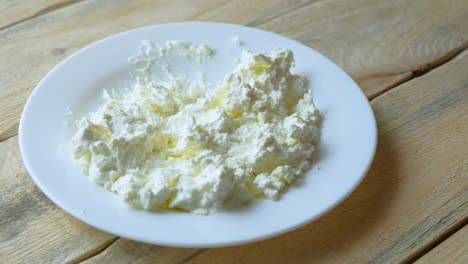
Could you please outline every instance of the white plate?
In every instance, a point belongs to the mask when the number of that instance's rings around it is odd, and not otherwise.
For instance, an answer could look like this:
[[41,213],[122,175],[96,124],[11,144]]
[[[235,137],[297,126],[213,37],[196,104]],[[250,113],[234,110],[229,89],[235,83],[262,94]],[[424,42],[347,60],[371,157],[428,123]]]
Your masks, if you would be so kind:
[[[93,226],[108,232],[131,239],[163,245],[186,247],[214,247],[245,243],[267,238],[299,227],[323,215],[350,194],[363,178],[372,161],[376,146],[377,137],[375,119],[367,99],[352,79],[331,61],[312,49],[287,38],[257,29],[235,25],[214,23],[177,23],[146,27],[108,37],[76,52],[54,68],[39,83],[27,102],[22,115],[19,130],[20,150],[27,170],[40,189],[54,202],[72,215]],[[315,101],[324,116],[318,159],[304,178],[289,188],[279,201],[263,200],[251,206],[235,211],[224,211],[205,216],[179,212],[152,213],[128,208],[116,195],[91,182],[71,160],[60,150],[60,146],[69,140],[70,132],[63,123],[65,108],[70,107],[72,111],[83,112],[93,108],[96,96],[103,88],[124,84],[130,70],[135,67],[128,63],[128,57],[136,52],[141,40],[151,40],[157,43],[163,43],[169,40],[187,40],[196,43],[207,43],[215,48],[218,54],[213,63],[205,66],[212,70],[212,81],[220,78],[233,67],[232,60],[241,50],[228,41],[237,34],[243,43],[242,47],[258,51],[270,51],[276,47],[286,48],[294,51],[296,63],[295,70],[308,76]]]

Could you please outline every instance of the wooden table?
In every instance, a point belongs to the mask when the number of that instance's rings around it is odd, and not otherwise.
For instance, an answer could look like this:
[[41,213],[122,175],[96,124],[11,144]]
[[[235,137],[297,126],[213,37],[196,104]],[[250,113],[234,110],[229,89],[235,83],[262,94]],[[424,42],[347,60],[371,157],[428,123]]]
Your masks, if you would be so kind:
[[[31,0],[1,0],[0,8],[0,263],[61,263],[65,262],[102,263],[335,263],[396,263],[403,262],[434,263],[468,263],[468,107],[468,30],[468,0],[293,0],[289,1],[275,0],[128,1],[66,0],[41,1]],[[379,142],[376,158],[368,175],[355,192],[334,210],[311,224],[282,236],[247,245],[216,249],[181,249],[142,244],[99,231],[70,216],[46,198],[31,180],[24,168],[18,151],[17,132],[19,117],[25,102],[39,80],[55,65],[71,53],[97,40],[115,33],[142,26],[161,23],[192,20],[229,22],[261,28],[293,38],[312,47],[332,59],[347,71],[360,85],[370,100],[378,122]]]

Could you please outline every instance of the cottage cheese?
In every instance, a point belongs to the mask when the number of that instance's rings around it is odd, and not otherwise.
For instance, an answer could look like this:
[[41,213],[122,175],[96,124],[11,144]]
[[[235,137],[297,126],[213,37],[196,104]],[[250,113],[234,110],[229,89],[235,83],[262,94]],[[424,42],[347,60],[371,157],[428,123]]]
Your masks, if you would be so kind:
[[[270,54],[265,54],[243,51],[238,65],[231,74],[209,91],[185,78],[171,76],[165,81],[138,80],[132,90],[122,94],[105,93],[105,102],[98,110],[77,121],[77,131],[70,142],[73,156],[93,181],[116,193],[132,206],[149,210],[175,208],[202,214],[206,214],[215,209],[241,204],[256,198],[278,199],[288,184],[308,170],[311,156],[319,139],[319,113],[314,104],[305,77],[289,73],[293,63],[293,53],[287,50],[275,50]],[[132,62],[144,62],[148,68],[154,61],[175,50],[183,55],[192,56],[198,61],[203,62],[214,52],[206,45],[198,46],[188,43],[180,44],[172,42],[162,47],[157,47],[149,43],[133,58]]]

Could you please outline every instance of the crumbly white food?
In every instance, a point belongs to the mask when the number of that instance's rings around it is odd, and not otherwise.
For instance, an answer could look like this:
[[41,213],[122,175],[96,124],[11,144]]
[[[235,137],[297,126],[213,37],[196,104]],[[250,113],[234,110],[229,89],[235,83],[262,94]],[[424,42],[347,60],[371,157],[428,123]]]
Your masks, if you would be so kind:
[[[172,77],[163,82],[137,82],[134,88],[120,95],[106,93],[105,103],[95,112],[77,121],[78,130],[71,141],[71,150],[74,157],[93,181],[116,193],[132,206],[149,210],[173,208],[204,214],[216,209],[262,197],[277,199],[288,184],[308,170],[311,156],[320,137],[319,122],[319,112],[315,106],[305,78],[289,72],[293,64],[293,53],[287,50],[275,50],[269,55],[243,51],[240,62],[230,75],[208,92],[201,86],[181,77]],[[145,54],[156,54],[145,50],[137,56],[139,61],[145,60]],[[148,56],[147,63],[153,63]]]
[[214,54],[214,50],[206,44],[197,45],[190,42],[184,41],[168,41],[163,45],[157,46],[154,42],[148,41],[143,41],[137,54],[129,58],[130,63],[140,63],[144,62],[147,65],[141,70],[146,70],[150,68],[152,64],[166,58],[171,55],[175,55],[188,58],[193,58],[202,64],[204,62]]

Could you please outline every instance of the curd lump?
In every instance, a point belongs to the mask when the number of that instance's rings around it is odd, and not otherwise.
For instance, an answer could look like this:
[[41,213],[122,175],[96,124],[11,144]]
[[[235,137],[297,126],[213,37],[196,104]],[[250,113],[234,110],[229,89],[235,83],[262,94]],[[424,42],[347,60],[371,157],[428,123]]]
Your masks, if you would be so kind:
[[[281,193],[295,178],[303,175],[310,168],[310,158],[320,137],[319,122],[319,112],[315,106],[305,77],[289,73],[293,63],[293,53],[288,50],[275,50],[269,54],[265,54],[243,51],[238,64],[232,73],[210,90],[185,78],[172,76],[165,82],[137,81],[134,87],[123,94],[105,93],[105,101],[96,112],[91,113],[76,122],[77,130],[71,141],[71,149],[73,156],[93,181],[120,196],[131,206],[148,210],[171,208],[205,214],[217,209],[242,204],[256,198],[278,199]],[[150,64],[171,50],[169,46],[176,46],[179,53],[181,47],[201,62],[214,53],[210,47],[172,42],[159,49],[150,43],[131,60]]]

